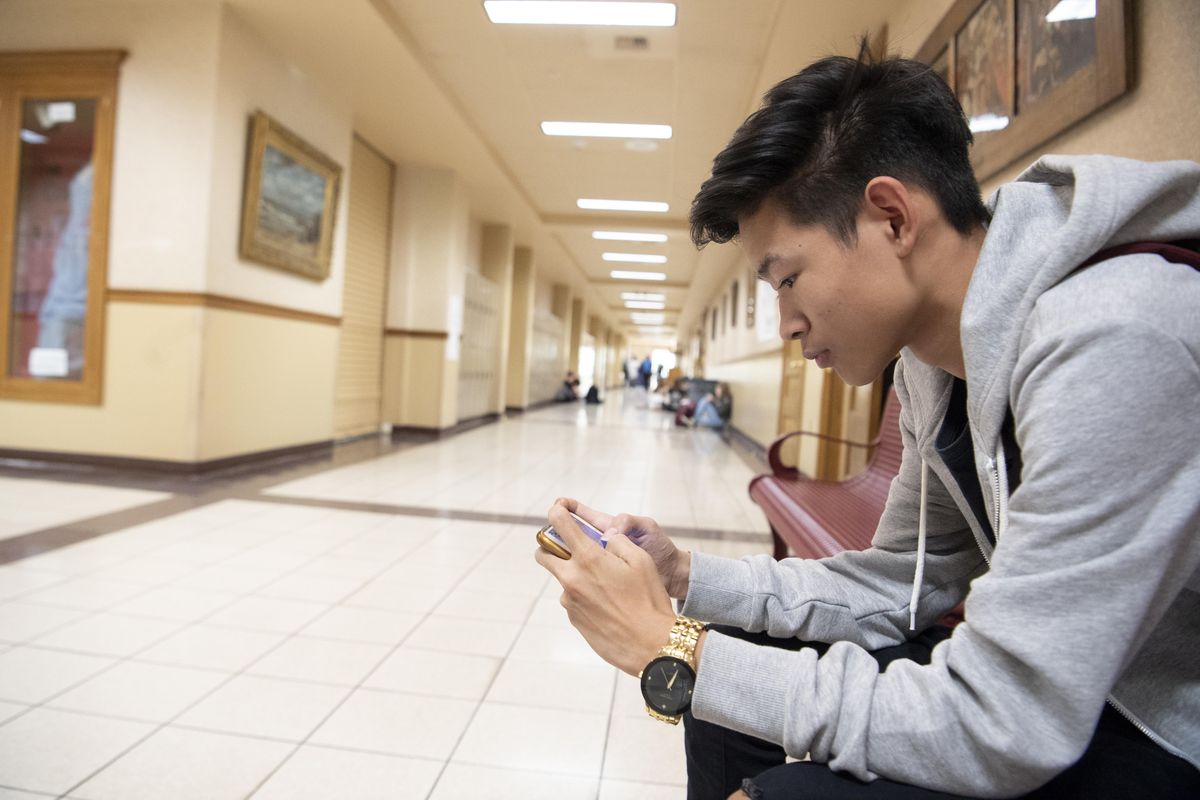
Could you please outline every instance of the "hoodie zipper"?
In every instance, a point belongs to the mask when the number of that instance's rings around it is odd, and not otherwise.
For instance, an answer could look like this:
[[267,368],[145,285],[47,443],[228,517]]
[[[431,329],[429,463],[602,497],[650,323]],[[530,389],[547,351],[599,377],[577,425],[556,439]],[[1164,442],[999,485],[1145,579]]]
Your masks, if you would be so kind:
[[1192,761],[1187,756],[1164,740],[1136,718],[1113,698],[1109,696],[1105,701],[1127,721],[1149,739],[1161,748],[1174,755],[1187,761]]

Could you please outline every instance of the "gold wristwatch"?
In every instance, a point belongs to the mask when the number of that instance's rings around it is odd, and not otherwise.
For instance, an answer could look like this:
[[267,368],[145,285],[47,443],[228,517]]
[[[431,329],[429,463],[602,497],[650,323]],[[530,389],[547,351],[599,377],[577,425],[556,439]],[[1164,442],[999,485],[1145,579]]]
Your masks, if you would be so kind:
[[669,641],[659,652],[658,656],[649,662],[640,674],[641,690],[648,712],[652,718],[674,725],[679,722],[683,713],[690,708],[696,677],[695,649],[700,635],[705,629],[703,623],[680,615],[671,629]]

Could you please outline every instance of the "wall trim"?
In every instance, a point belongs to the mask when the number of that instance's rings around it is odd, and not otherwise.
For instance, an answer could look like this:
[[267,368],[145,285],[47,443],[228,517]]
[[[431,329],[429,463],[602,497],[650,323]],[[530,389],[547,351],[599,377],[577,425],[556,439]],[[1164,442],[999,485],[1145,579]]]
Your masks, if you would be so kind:
[[385,328],[385,336],[391,336],[424,339],[435,339],[444,340],[448,339],[448,332],[442,331],[390,328]]
[[767,449],[746,433],[733,424],[728,424],[725,428],[725,434],[729,443],[736,449],[740,449],[754,459],[760,469],[766,470],[768,466]]
[[503,414],[494,412],[475,417],[461,420],[454,425],[443,428],[439,428],[419,426],[393,426],[391,435],[394,441],[399,440],[434,441],[453,436],[480,427],[497,422],[503,418]]
[[548,406],[557,405],[559,401],[551,399],[532,402],[525,406],[506,406],[505,413],[509,415],[519,415],[534,411]]
[[201,461],[192,462],[52,451],[46,451],[0,448],[0,459],[75,464],[109,469],[189,475],[198,475],[249,464],[258,464],[278,459],[331,453],[335,442],[331,439],[321,441]]
[[211,308],[234,311],[278,318],[336,326],[340,326],[342,320],[340,316],[326,315],[257,302],[208,293],[199,293],[153,290],[113,289],[109,288],[106,293],[106,301],[166,305],[196,305]]

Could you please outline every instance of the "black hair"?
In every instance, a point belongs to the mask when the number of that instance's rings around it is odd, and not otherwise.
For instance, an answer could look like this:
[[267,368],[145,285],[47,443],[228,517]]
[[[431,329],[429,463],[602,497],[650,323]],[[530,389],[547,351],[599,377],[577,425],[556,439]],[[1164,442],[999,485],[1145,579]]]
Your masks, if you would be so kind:
[[690,213],[691,237],[696,246],[730,241],[738,235],[738,217],[754,213],[768,197],[777,199],[796,224],[820,224],[845,246],[857,241],[856,221],[866,184],[882,174],[919,186],[935,198],[947,223],[964,236],[989,220],[967,153],[973,138],[961,108],[945,82],[926,64],[896,56],[875,61],[863,40],[858,58],[826,57],[773,87],[764,97],[763,105],[746,119],[714,161],[712,173],[694,198]]

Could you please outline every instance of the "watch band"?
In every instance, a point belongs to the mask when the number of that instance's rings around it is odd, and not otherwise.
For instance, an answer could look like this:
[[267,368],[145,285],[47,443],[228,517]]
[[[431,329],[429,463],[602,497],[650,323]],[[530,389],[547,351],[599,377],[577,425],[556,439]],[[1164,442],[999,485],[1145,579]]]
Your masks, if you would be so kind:
[[[668,643],[661,648],[657,657],[672,657],[685,661],[695,674],[697,668],[695,650],[700,636],[705,629],[705,625],[697,620],[682,616],[678,616],[670,632]],[[682,715],[665,715],[646,704],[646,711],[654,719],[674,725],[679,723]]]

